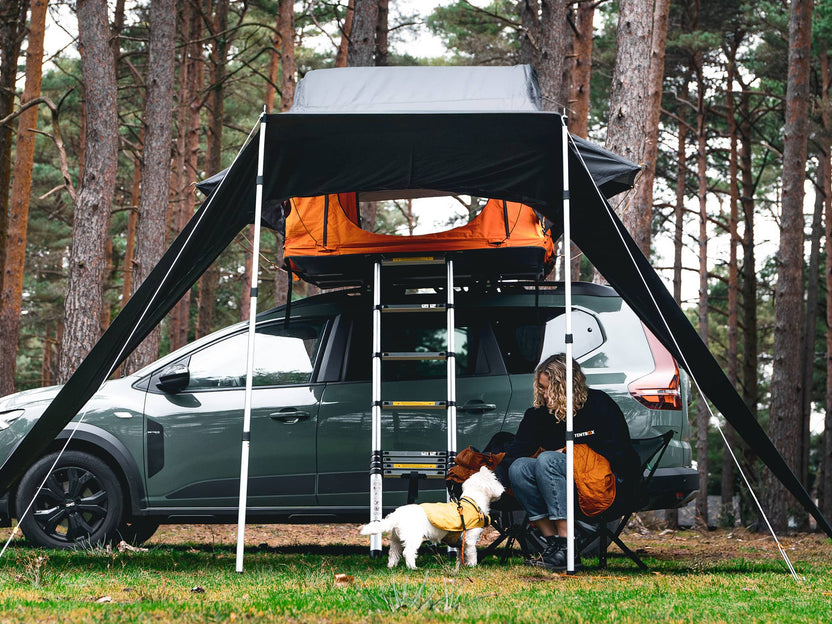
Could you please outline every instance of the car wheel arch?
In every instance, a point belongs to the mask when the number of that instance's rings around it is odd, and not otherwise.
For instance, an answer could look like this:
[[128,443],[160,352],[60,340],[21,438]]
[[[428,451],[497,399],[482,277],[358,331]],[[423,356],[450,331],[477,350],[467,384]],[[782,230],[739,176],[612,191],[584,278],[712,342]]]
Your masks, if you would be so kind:
[[[145,492],[140,469],[124,444],[110,433],[96,426],[81,422],[73,435],[74,424],[62,431],[43,453],[43,455],[59,451],[65,447],[67,439],[72,438],[65,449],[88,453],[103,461],[112,469],[119,480],[129,500],[125,501],[124,514],[141,515],[141,504],[145,499]],[[16,497],[17,483],[11,496]]]

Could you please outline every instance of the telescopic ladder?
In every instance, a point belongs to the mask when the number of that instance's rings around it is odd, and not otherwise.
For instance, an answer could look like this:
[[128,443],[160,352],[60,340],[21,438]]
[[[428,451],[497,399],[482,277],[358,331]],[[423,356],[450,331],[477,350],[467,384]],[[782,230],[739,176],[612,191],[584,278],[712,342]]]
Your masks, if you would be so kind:
[[[372,453],[370,465],[370,522],[382,520],[382,478],[409,478],[408,503],[414,502],[418,493],[418,480],[425,478],[444,478],[455,457],[457,445],[456,426],[456,382],[454,332],[454,283],[453,260],[440,255],[420,257],[393,257],[376,260],[373,267],[372,410]],[[384,411],[407,408],[428,409],[445,409],[447,414],[447,450],[382,450],[382,415]],[[447,395],[445,400],[382,400],[382,362],[397,361],[429,360],[445,360],[447,369]],[[447,325],[446,350],[441,352],[395,352],[383,351],[381,342],[382,318],[389,314],[439,313],[446,312]],[[446,283],[446,303],[408,304],[382,304],[382,268],[405,281],[409,269],[445,264]],[[381,556],[381,535],[372,535],[370,543],[371,557]]]

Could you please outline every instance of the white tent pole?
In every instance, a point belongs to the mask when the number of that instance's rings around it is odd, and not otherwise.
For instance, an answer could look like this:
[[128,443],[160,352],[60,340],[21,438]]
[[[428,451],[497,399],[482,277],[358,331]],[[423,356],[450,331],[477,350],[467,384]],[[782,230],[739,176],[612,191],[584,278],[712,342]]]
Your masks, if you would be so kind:
[[236,572],[243,573],[247,494],[247,486],[249,463],[253,371],[257,308],[260,242],[264,168],[264,154],[267,116],[264,109],[260,119],[260,130],[255,202],[254,227],[251,274],[250,308],[246,370],[246,379],[243,420],[238,517],[238,524],[236,558]]
[[574,453],[573,404],[574,400],[573,373],[572,297],[570,247],[571,243],[568,151],[568,132],[565,115],[561,115],[562,129],[563,209],[563,233],[565,301],[566,311],[565,360],[566,374],[566,470],[567,477],[566,490],[567,514],[567,574],[574,574],[575,546]]

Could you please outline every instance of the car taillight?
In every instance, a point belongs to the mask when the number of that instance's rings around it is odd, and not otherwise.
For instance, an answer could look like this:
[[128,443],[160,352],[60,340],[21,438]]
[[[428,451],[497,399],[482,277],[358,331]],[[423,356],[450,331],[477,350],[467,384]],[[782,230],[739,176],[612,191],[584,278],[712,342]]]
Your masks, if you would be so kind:
[[662,410],[682,410],[682,400],[680,384],[680,372],[674,359],[667,350],[645,326],[645,331],[650,349],[655,363],[655,369],[650,373],[630,383],[628,389],[633,397],[648,408]]

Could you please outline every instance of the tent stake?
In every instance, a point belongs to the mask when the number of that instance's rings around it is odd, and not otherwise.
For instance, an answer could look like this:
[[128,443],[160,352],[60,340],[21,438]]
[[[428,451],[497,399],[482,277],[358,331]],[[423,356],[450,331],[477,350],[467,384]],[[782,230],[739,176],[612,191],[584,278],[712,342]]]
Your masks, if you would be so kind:
[[255,345],[259,266],[261,220],[262,208],[266,122],[267,118],[265,109],[260,118],[259,148],[256,187],[251,277],[250,308],[248,335],[245,396],[244,403],[238,514],[238,523],[236,557],[236,572],[243,573],[243,556],[244,552],[248,477],[250,444],[251,409],[252,399],[254,351]]

